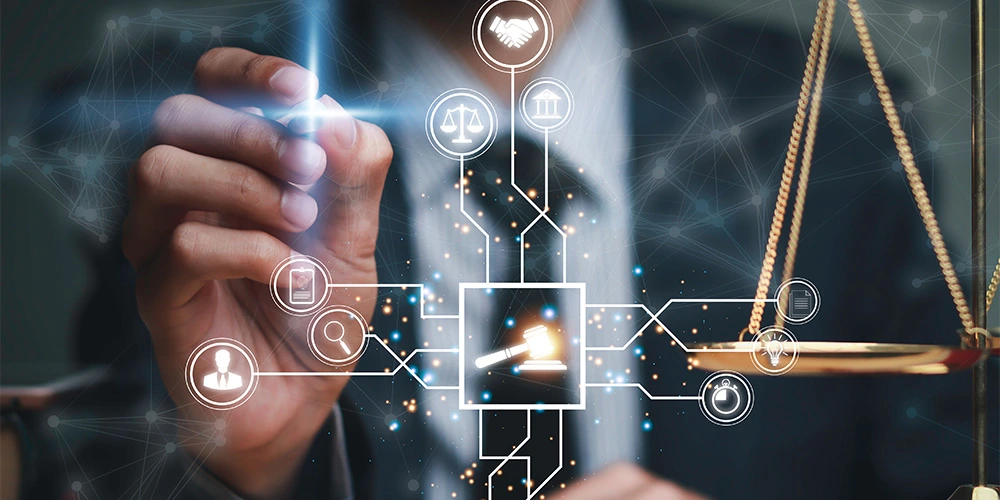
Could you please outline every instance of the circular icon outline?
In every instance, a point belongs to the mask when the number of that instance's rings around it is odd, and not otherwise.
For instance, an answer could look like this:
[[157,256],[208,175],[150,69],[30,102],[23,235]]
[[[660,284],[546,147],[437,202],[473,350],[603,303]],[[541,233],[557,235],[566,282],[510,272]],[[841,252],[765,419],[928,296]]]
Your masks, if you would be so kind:
[[[287,313],[294,316],[305,316],[314,312],[323,306],[329,298],[332,281],[329,271],[323,263],[314,257],[300,254],[291,256],[284,259],[276,266],[269,280],[269,289],[273,300],[277,306]],[[278,278],[285,269],[297,262],[308,262],[319,270],[324,279],[323,291],[321,299],[316,301],[313,305],[307,308],[298,308],[284,302],[279,291],[278,284]]]
[[[553,45],[553,38],[550,28],[552,24],[550,15],[544,6],[531,0],[496,0],[488,4],[483,5],[476,15],[473,24],[473,44],[482,61],[497,71],[507,73],[511,72],[520,73],[531,70],[545,58]],[[501,3],[513,2],[527,5],[539,15],[542,23],[541,29],[543,40],[540,49],[528,60],[519,64],[505,64],[493,57],[486,48],[483,39],[483,25],[489,12]]]
[[[214,338],[205,341],[196,348],[189,357],[185,366],[185,383],[190,393],[194,399],[207,408],[215,410],[229,410],[237,408],[250,399],[259,384],[259,368],[255,357],[250,349],[240,342],[230,338]],[[224,402],[217,401],[204,395],[198,388],[194,373],[195,366],[199,358],[206,352],[214,347],[227,347],[240,353],[247,361],[250,369],[249,380],[243,392],[232,400]]]
[[[359,359],[367,349],[369,342],[369,326],[363,315],[349,306],[336,305],[328,307],[314,316],[309,325],[308,345],[314,357],[325,364],[337,367],[349,365]],[[333,313],[346,313],[357,323],[363,333],[361,345],[345,358],[336,358],[328,356],[321,351],[316,343],[316,337],[320,333],[318,327],[324,317]],[[327,322],[323,329],[322,335],[326,338],[325,328],[332,322]],[[343,323],[339,321],[334,321],[343,327]],[[342,335],[339,343],[344,344]],[[346,336],[346,327],[344,330]]]
[[[775,300],[774,305],[775,311],[788,323],[797,325],[804,324],[814,319],[820,310],[821,302],[821,297],[817,287],[810,281],[806,279],[797,277],[788,280],[781,284],[774,295]],[[780,298],[785,289],[795,284],[805,285],[814,295],[816,299],[815,304],[809,315],[803,318],[794,319],[781,310],[780,303]]]
[[798,360],[799,354],[799,347],[797,339],[792,332],[784,328],[772,325],[760,330],[753,338],[751,342],[755,344],[761,341],[761,338],[774,332],[779,332],[788,337],[792,348],[791,359],[786,365],[776,369],[767,367],[760,361],[759,350],[755,348],[750,354],[752,362],[758,370],[765,375],[776,376],[786,373],[792,369]]
[[[574,98],[568,87],[561,81],[555,78],[549,77],[542,77],[534,80],[527,85],[521,93],[520,106],[522,120],[531,128],[540,132],[552,132],[563,128],[569,121],[575,109],[573,103]],[[527,102],[529,94],[536,86],[548,84],[558,87],[563,93],[567,102],[567,108],[562,118],[556,124],[549,126],[543,126],[537,123],[530,118],[527,108]]]
[[[754,402],[754,394],[752,386],[747,378],[738,372],[727,370],[712,372],[703,382],[699,390],[699,407],[706,418],[717,425],[724,426],[732,426],[741,422],[750,415]],[[733,378],[738,380],[743,383],[746,388],[746,392],[747,402],[745,408],[737,415],[731,418],[722,418],[710,411],[707,405],[706,399],[708,389],[710,385],[714,387],[713,381],[724,377]]]
[[[482,94],[475,90],[467,88],[454,88],[443,93],[434,100],[428,110],[425,120],[425,132],[430,143],[439,154],[453,160],[470,160],[478,157],[491,147],[498,134],[498,117],[495,109],[490,101]],[[438,139],[436,129],[434,125],[438,110],[446,101],[459,97],[465,97],[473,99],[485,109],[489,124],[486,136],[479,146],[465,153],[459,153],[448,148]]]

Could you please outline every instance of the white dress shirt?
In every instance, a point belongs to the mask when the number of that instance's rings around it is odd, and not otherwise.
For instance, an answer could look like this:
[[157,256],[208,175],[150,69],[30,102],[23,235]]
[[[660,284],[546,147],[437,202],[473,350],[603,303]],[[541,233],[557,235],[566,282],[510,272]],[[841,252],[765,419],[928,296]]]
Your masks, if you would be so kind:
[[[590,196],[571,199],[559,225],[571,228],[567,242],[567,281],[587,283],[587,304],[631,303],[633,284],[628,192],[625,185],[630,132],[628,117],[625,63],[628,56],[621,14],[613,0],[588,0],[531,77],[554,77],[564,82],[574,96],[574,113],[566,127],[550,134],[550,155],[562,158],[588,186]],[[458,314],[459,282],[484,282],[485,262],[483,235],[474,230],[464,233],[457,227],[468,223],[459,210],[459,164],[438,154],[429,143],[424,128],[425,112],[434,99],[447,90],[463,87],[477,90],[489,99],[498,112],[499,136],[506,136],[510,123],[510,95],[498,96],[432,34],[405,17],[405,11],[385,5],[379,28],[380,51],[385,63],[382,79],[392,85],[404,85],[395,102],[382,104],[395,117],[395,153],[403,169],[405,196],[415,228],[415,254],[411,256],[414,281],[424,283],[427,314]],[[636,461],[640,453],[639,394],[630,389],[589,389],[586,411],[568,411],[578,430],[577,473],[589,473],[617,461]],[[430,427],[443,438],[428,479],[435,487],[427,492],[434,498],[450,495],[461,471],[477,460],[478,412],[458,410],[458,391],[440,391],[444,396],[429,398]],[[425,320],[416,324],[419,347],[455,348],[458,341],[457,321]],[[635,369],[635,360],[626,356],[605,361],[599,368],[588,362],[587,382],[605,382]],[[632,334],[588,329],[588,345],[608,345]],[[443,385],[458,383],[458,362],[435,368],[435,383]],[[515,133],[542,143],[542,135],[517,121]],[[466,197],[466,211],[474,214],[480,210],[476,197]],[[470,315],[489,317],[488,305],[478,304]],[[441,467],[442,452],[451,452],[449,467]],[[482,336],[473,336],[466,342],[487,342]]]

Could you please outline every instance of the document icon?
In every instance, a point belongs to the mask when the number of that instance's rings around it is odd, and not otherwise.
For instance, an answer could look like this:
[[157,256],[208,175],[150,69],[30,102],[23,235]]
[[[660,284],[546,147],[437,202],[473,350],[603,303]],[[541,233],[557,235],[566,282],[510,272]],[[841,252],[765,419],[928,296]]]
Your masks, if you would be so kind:
[[315,274],[315,269],[304,268],[290,269],[290,304],[313,304],[315,300],[314,280]]
[[794,318],[800,318],[808,316],[812,311],[813,307],[812,300],[812,294],[807,290],[792,290],[790,294],[791,307],[789,315]]

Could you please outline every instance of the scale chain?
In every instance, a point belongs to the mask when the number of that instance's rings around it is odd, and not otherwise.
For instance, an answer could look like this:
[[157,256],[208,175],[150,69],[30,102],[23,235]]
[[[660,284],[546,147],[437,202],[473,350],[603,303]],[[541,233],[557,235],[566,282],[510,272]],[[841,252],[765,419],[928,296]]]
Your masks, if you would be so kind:
[[[745,332],[756,333],[760,327],[766,297],[770,284],[777,255],[777,244],[782,232],[785,213],[790,192],[809,92],[815,75],[817,89],[811,106],[803,157],[784,266],[783,279],[788,280],[793,272],[806,189],[811,165],[813,128],[817,119],[822,96],[822,80],[825,70],[829,31],[832,24],[835,1],[820,0],[796,114],[786,156],[786,160],[749,325],[740,335],[741,341]],[[848,0],[852,20],[874,84],[876,88],[912,193],[962,324],[967,332],[976,327],[940,231],[939,225],[920,173],[915,164],[913,153],[903,130],[888,87],[883,75],[859,0]],[[1000,284],[1000,261],[987,292],[987,308],[992,301]],[[816,54],[821,27],[823,35],[818,71],[816,65]]]
[[986,311],[988,312],[999,287],[1000,287],[1000,260],[999,258],[986,294]]
[[740,334],[740,341],[747,330],[754,335],[759,329],[764,310],[765,300],[773,274],[773,270],[777,255],[777,246],[782,232],[786,208],[796,167],[802,129],[806,119],[807,107],[812,90],[814,77],[817,73],[817,54],[821,50],[822,40],[821,34],[832,24],[833,16],[827,12],[835,6],[835,0],[820,0],[818,7],[802,82],[795,116],[787,150],[784,168],[774,211],[763,263],[755,296],[755,300],[748,328]]

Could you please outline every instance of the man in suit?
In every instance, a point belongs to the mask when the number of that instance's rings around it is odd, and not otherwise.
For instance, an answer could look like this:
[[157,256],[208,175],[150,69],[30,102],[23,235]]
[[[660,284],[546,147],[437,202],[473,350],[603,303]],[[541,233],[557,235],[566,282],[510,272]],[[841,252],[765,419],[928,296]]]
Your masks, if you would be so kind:
[[203,381],[203,386],[209,389],[227,391],[243,387],[243,380],[241,375],[230,372],[229,367],[231,360],[231,355],[229,351],[225,349],[220,349],[215,352],[214,361],[215,359],[216,370],[204,376]]
[[[353,118],[346,109],[426,102],[439,92],[434,77],[447,74],[450,87],[467,84],[501,97],[512,91],[510,77],[483,64],[467,38],[473,12],[442,2],[406,2],[380,12],[366,2],[351,2],[328,15],[340,16],[338,89],[317,99],[326,112],[311,139],[295,133],[264,110],[289,108],[318,94],[320,79],[292,61],[235,48],[214,49],[200,57],[194,71],[199,93],[168,98],[153,116],[155,144],[136,163],[130,178],[131,205],[123,230],[123,251],[135,268],[138,310],[151,335],[161,378],[181,417],[193,423],[181,439],[212,433],[219,416],[197,405],[183,383],[183,362],[202,341],[230,337],[263,354],[260,371],[330,371],[313,357],[296,322],[274,307],[266,285],[276,264],[297,251],[324,261],[337,283],[408,283],[433,281],[449,226],[422,197],[443,184],[434,169],[451,168],[422,143],[422,109],[415,122],[407,105],[375,124]],[[796,39],[738,21],[716,26],[697,14],[650,3],[595,1],[548,2],[556,43],[546,64],[516,78],[517,91],[535,76],[599,74],[603,85],[581,80],[574,125],[562,140],[592,150],[556,149],[555,169],[595,223],[575,244],[594,248],[580,254],[575,279],[603,288],[609,301],[659,306],[674,297],[752,297],[773,196],[803,61]],[[564,498],[695,498],[675,482],[719,498],[838,498],[942,496],[964,478],[967,445],[928,432],[929,422],[951,427],[964,409],[962,378],[939,382],[875,379],[781,379],[756,382],[757,403],[751,418],[732,429],[715,427],[690,407],[651,402],[628,390],[592,394],[593,405],[576,417],[572,443],[581,465],[564,477],[596,474],[567,487]],[[940,335],[958,327],[943,287],[910,285],[936,269],[876,106],[855,106],[858,94],[870,92],[863,65],[845,57],[832,64],[806,219],[816,226],[804,235],[797,271],[817,283],[823,294],[823,317],[799,333],[800,339],[913,341],[942,342]],[[473,496],[481,492],[464,485],[468,443],[442,429],[451,424],[439,409],[457,405],[453,397],[426,414],[403,415],[399,435],[366,419],[378,401],[421,393],[414,380],[352,381],[345,400],[345,377],[269,378],[266,393],[225,414],[225,447],[187,450],[202,469],[188,486],[196,496],[279,498],[293,495],[346,497]],[[622,359],[617,367],[655,394],[691,393],[703,377],[692,373],[678,348],[649,334],[642,340],[643,362]],[[390,323],[374,310],[386,297],[373,289],[334,290],[331,303],[349,303],[369,318],[380,337],[397,328],[403,340],[392,348],[408,351],[434,337],[430,329]],[[690,335],[717,327],[721,340],[732,340],[737,329],[699,312],[683,311],[662,316]],[[476,172],[503,171],[513,142],[497,141]],[[442,294],[475,273],[458,264],[443,274]],[[383,81],[411,83],[379,91],[380,105],[366,97]],[[528,155],[533,139],[515,145],[519,155]],[[425,37],[433,43],[421,44],[394,31]],[[469,483],[483,484],[484,462]],[[944,462],[922,458],[931,454],[958,457]],[[653,432],[640,432],[640,423],[649,420]],[[905,417],[914,408],[924,420]],[[373,436],[374,447],[356,429]]]

